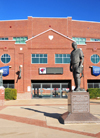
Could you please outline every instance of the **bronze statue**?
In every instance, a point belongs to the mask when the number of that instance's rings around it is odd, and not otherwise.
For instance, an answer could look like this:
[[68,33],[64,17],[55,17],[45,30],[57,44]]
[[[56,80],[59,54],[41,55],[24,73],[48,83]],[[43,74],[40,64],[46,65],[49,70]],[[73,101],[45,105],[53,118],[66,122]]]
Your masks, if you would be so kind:
[[80,73],[82,73],[83,66],[84,56],[82,50],[77,48],[77,44],[78,43],[74,42],[72,44],[73,49],[74,49],[71,53],[70,60],[71,58],[70,65],[70,71],[73,72],[73,76],[75,84],[75,88],[74,91],[80,91],[83,89],[80,89],[81,80]]

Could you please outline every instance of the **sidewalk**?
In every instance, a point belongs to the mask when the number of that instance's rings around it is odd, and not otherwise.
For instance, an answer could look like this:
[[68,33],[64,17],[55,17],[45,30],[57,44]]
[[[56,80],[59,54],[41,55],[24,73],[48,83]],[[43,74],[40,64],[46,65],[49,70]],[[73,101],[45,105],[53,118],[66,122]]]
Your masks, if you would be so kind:
[[[49,99],[50,98],[46,99],[36,98],[38,99],[24,100],[11,100],[5,101],[5,105],[66,105],[68,103],[68,99],[61,99],[63,98],[59,99],[60,98],[56,99],[51,98]],[[100,100],[92,99],[90,99],[90,103],[95,103],[93,104],[98,103],[99,105],[100,101]]]
[[[21,100],[9,101],[5,101],[5,106],[0,111],[0,136],[3,138],[29,138],[27,137],[32,138],[62,138],[60,137],[66,138],[64,137],[73,138],[89,138],[96,137],[100,138],[100,123],[94,123],[88,124],[90,123],[80,124],[60,124],[58,120],[58,117],[62,114],[68,110],[67,101],[67,99],[33,99],[31,100]],[[90,100],[90,113],[99,118],[100,118],[100,100]]]

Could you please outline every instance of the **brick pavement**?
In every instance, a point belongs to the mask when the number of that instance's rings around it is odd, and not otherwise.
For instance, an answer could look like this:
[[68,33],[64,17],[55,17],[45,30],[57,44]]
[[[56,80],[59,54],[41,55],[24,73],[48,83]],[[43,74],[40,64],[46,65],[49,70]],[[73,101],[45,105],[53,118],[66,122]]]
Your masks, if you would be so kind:
[[[29,131],[28,128],[32,129],[32,127],[35,128],[38,133],[33,137],[39,138],[43,137],[45,137],[49,138],[51,133],[53,136],[54,137],[61,137],[61,133],[63,137],[68,136],[72,138],[74,137],[79,138],[85,137],[86,138],[94,137],[96,138],[100,138],[100,125],[99,123],[83,124],[70,124],[66,125],[60,124],[58,120],[58,116],[63,113],[67,110],[67,107],[63,100],[62,104],[57,104],[57,100],[51,100],[53,102],[49,102],[51,101],[49,100],[42,100],[38,105],[35,99],[36,105],[34,102],[30,101],[31,102],[31,106],[27,101],[18,102],[22,105],[16,105],[18,104],[13,105],[13,101],[7,101],[3,107],[0,107],[0,120],[4,126],[3,127],[6,130],[4,134],[4,130],[0,129],[0,135],[5,138],[7,137],[8,138],[16,137],[21,138],[29,135],[30,137],[30,138],[34,136],[33,132],[36,133],[33,128],[33,131]],[[100,118],[100,100],[95,100],[97,101],[91,101],[90,108],[91,109],[90,112],[94,114],[96,117]],[[20,127],[20,134],[22,134],[23,135],[19,135],[19,131],[18,131],[15,136],[15,131],[19,130]],[[22,132],[26,129],[24,128],[27,128],[27,132],[25,133],[28,135],[23,134],[26,132]],[[9,135],[5,135],[6,133],[9,129],[9,133],[7,133]],[[7,105],[7,103],[9,103],[12,105]],[[20,124],[24,126],[22,128],[20,125]],[[2,128],[2,124],[1,126],[0,124],[0,128]],[[10,126],[11,122],[13,124]],[[45,130],[47,131],[42,131],[40,130]],[[41,135],[40,137],[40,132],[41,131]],[[27,107],[26,105],[25,103],[27,103]],[[13,126],[13,130],[12,128]]]

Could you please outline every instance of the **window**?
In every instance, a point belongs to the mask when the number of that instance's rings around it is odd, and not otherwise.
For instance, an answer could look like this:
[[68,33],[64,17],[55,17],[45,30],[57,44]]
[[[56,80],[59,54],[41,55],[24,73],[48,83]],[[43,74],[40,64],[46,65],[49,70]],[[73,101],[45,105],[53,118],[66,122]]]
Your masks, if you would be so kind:
[[92,63],[97,64],[98,63],[100,58],[99,57],[97,54],[95,54],[91,56],[91,61]]
[[14,80],[3,80],[3,86],[6,88],[14,88],[15,87],[14,84]]
[[8,38],[0,38],[0,40],[8,40]]
[[1,57],[1,61],[6,64],[7,63],[9,63],[11,59],[10,55],[6,54],[3,54]]
[[17,41],[14,43],[16,44],[25,44],[25,41],[28,40],[28,37],[13,37],[13,40]]
[[31,57],[31,63],[34,64],[47,64],[47,54],[32,54]]
[[88,80],[87,83],[88,88],[100,88],[100,80]]
[[66,64],[70,63],[70,54],[55,54],[55,63],[58,64]]
[[90,41],[100,41],[100,39],[92,38],[91,37]]
[[77,44],[85,44],[86,40],[86,38],[84,38],[72,37],[73,40],[76,41]]

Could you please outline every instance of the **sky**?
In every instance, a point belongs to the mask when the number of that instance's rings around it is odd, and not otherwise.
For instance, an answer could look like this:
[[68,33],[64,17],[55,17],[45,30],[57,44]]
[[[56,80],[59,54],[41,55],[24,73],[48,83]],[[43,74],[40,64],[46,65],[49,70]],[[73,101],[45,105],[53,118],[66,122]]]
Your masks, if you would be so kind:
[[61,17],[63,18],[72,17],[72,20],[74,20],[91,21],[100,22],[100,0],[0,0],[0,20],[17,20],[26,19],[29,17],[27,16],[38,17]]

